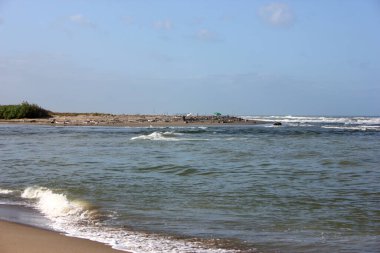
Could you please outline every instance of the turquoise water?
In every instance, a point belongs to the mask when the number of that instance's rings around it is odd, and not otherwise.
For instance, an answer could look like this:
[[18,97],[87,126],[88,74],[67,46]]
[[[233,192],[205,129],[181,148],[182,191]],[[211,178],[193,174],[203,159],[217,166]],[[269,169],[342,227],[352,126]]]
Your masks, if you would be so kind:
[[109,244],[116,248],[139,252],[361,252],[380,252],[380,118],[347,118],[289,117],[254,117],[258,119],[282,121],[283,126],[275,127],[270,124],[247,126],[150,128],[68,127],[12,125],[0,125],[0,209],[10,205],[36,210],[46,218],[43,225],[75,236],[88,238]]

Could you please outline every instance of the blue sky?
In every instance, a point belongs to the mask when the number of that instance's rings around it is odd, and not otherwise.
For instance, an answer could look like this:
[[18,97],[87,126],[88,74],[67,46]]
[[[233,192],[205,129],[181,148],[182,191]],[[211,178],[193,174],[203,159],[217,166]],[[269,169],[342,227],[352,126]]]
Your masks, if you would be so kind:
[[0,104],[15,104],[24,101],[35,103],[54,111],[128,113],[193,113],[206,114],[219,111],[225,114],[250,115],[380,115],[380,2],[376,0],[261,1],[247,0],[35,0],[0,0]]

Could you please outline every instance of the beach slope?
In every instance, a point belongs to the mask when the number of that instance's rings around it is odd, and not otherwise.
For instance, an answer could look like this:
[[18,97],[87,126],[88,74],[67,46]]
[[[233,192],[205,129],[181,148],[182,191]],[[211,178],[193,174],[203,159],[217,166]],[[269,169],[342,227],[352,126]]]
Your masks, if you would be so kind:
[[125,251],[119,251],[100,243],[88,240],[64,236],[56,232],[51,231],[4,221],[0,221],[0,253],[26,253],[24,252],[32,253],[65,253],[69,252],[74,253],[119,253]]

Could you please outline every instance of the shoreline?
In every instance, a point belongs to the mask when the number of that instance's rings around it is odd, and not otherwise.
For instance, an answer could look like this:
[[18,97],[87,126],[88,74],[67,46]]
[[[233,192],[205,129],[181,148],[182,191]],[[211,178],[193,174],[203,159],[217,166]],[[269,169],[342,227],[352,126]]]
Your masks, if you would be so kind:
[[114,249],[107,245],[97,242],[85,239],[67,236],[58,232],[23,224],[7,221],[0,219],[0,251],[3,253],[22,253],[26,252],[33,253],[49,253],[53,252],[58,253],[65,253],[69,252],[84,253],[90,252],[97,253],[118,253],[127,252]]
[[40,125],[63,126],[104,126],[127,127],[152,127],[191,126],[212,126],[235,125],[252,125],[268,123],[254,120],[247,120],[239,117],[231,116],[191,116],[169,115],[131,115],[91,114],[53,114],[51,118],[21,119],[0,120],[0,124],[17,124]]

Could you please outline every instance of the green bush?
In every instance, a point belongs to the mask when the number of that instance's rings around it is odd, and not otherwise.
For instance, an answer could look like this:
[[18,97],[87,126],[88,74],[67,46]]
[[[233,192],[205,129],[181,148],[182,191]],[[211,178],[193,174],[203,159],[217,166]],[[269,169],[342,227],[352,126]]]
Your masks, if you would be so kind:
[[49,111],[46,110],[35,104],[30,104],[27,102],[23,102],[22,104],[16,105],[6,105],[0,106],[0,119],[10,119],[31,118],[43,118],[48,117],[50,116]]

